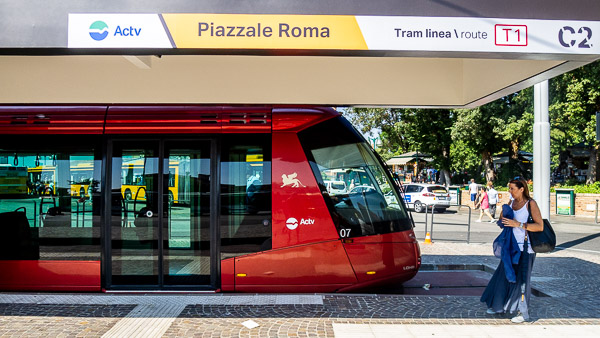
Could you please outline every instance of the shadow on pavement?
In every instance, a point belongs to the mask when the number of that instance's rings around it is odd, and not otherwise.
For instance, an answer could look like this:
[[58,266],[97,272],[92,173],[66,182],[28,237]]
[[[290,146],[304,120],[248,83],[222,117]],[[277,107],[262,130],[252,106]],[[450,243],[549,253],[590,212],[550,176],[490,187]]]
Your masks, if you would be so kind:
[[600,237],[600,232],[596,234],[589,235],[587,236],[579,239],[566,242],[559,244],[557,244],[557,247],[565,248],[569,248],[574,246],[588,241],[596,238]]

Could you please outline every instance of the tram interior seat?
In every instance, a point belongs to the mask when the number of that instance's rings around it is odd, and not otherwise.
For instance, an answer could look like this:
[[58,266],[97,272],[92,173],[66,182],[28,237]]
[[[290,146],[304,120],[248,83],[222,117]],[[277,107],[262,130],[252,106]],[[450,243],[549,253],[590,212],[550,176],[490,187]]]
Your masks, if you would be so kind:
[[31,228],[25,211],[15,210],[17,211],[0,213],[0,224],[2,227],[2,236],[0,236],[0,260],[39,260],[40,256],[39,251],[39,233],[38,228]]

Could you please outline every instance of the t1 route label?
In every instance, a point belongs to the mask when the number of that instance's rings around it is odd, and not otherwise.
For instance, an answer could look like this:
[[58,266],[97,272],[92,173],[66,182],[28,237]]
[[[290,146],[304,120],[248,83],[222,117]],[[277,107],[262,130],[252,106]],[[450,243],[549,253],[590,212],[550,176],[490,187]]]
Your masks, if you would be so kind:
[[528,46],[527,25],[515,25],[495,24],[495,44],[498,46]]

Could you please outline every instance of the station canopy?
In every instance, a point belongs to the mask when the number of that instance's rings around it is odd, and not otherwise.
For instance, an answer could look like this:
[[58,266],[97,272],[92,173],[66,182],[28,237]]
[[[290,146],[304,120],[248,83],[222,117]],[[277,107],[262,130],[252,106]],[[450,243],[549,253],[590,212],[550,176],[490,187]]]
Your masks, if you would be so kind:
[[579,67],[600,58],[600,0],[516,0],[494,1],[468,0],[373,0],[283,0],[229,1],[215,0],[193,1],[94,1],[67,0],[58,2],[0,0],[0,104],[116,103],[123,104],[301,104],[365,106],[474,107]]

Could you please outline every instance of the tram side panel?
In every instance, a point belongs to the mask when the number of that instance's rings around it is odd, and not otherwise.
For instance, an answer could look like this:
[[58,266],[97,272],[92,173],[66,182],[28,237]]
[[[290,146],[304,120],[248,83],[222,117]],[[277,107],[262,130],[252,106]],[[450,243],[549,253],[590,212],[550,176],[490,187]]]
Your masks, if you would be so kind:
[[296,133],[276,132],[273,135],[273,160],[272,175],[273,179],[272,190],[273,197],[272,201],[273,213],[273,249],[303,244],[339,239],[335,226],[309,164],[301,146]]
[[235,291],[242,292],[332,292],[355,285],[357,281],[354,272],[342,245],[338,240],[296,246],[289,248],[277,249],[261,253],[253,254],[235,259]]
[[[327,205],[328,193],[323,192],[317,180],[321,177],[320,168],[311,168],[310,161],[316,160],[307,158],[306,135],[300,139],[298,133],[310,126],[318,125],[329,119],[331,123],[321,125],[332,127],[342,134],[349,133],[354,135],[348,149],[353,149],[365,142],[347,122],[337,122],[330,118],[338,116],[335,112],[324,110],[317,117],[312,110],[306,114],[273,114],[272,218],[273,250],[238,257],[222,263],[223,290],[246,292],[322,292],[349,291],[385,285],[401,283],[414,277],[420,265],[420,254],[410,220],[404,209],[404,216],[399,219],[391,218],[387,221],[376,217],[403,214],[397,198],[395,209],[390,209],[388,203],[383,201],[383,195],[376,195],[373,187],[361,197],[364,204],[348,209],[343,206],[362,196],[352,190],[351,196],[346,192],[336,197],[345,196],[340,210],[340,204],[333,208]],[[363,229],[352,229],[338,225],[334,222],[349,222],[341,219],[355,212],[372,215],[369,220],[372,224],[359,223]],[[338,152],[328,161],[340,163],[355,163],[357,154]],[[385,180],[381,165],[371,153],[370,160],[373,166],[380,165],[380,180]],[[313,139],[312,145],[320,147],[329,141]],[[323,130],[316,134],[326,138],[334,135],[336,130],[329,134]],[[365,169],[355,169],[356,174],[368,178]],[[387,199],[393,199],[392,192],[387,192]],[[373,202],[380,203],[379,210]],[[375,179],[370,172],[372,184]]]
[[339,290],[341,292],[352,291],[356,289],[366,289],[384,285],[397,285],[409,280],[415,276],[420,266],[420,255],[418,252],[418,244],[412,231],[401,232],[364,237],[356,237],[344,244],[344,247],[347,252],[358,281],[358,284],[346,287]]
[[397,285],[414,277],[420,266],[420,254],[413,228],[413,224],[394,184],[382,161],[367,144],[363,137],[341,116],[314,125],[302,131],[298,135],[306,155],[312,166],[313,174],[320,183],[322,198],[327,207],[356,276],[358,283],[336,290],[340,292],[362,290],[385,285]]
[[[273,179],[272,192],[272,216],[273,250],[235,258],[235,291],[248,292],[331,292],[357,283],[356,277],[348,259],[314,176],[295,132],[274,132],[272,136],[273,142],[272,175]],[[221,266],[227,268],[229,263]],[[226,274],[222,278],[228,280]]]

